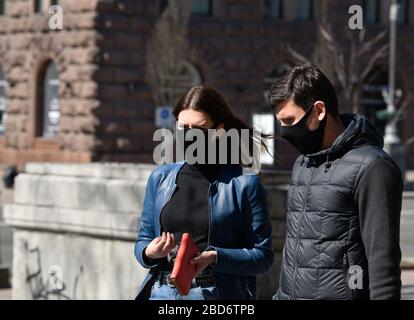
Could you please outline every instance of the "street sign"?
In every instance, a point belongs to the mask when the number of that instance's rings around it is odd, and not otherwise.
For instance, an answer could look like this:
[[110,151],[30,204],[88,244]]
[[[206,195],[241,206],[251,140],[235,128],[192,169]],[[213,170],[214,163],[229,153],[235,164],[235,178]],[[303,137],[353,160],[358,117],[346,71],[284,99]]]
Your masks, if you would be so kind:
[[159,128],[166,128],[170,129],[173,128],[175,121],[174,117],[172,113],[172,107],[168,106],[160,106],[162,107],[157,107],[155,113],[155,126]]

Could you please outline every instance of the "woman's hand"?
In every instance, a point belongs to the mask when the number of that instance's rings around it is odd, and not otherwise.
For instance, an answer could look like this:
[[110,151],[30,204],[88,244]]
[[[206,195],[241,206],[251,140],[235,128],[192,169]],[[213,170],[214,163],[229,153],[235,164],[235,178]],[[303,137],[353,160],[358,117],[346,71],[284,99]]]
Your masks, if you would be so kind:
[[152,240],[145,250],[145,254],[149,259],[154,260],[166,257],[175,246],[175,240],[173,234],[168,232],[163,232],[162,235]]
[[210,250],[212,251],[205,251],[200,254],[194,258],[190,260],[191,265],[192,264],[196,264],[196,276],[200,273],[208,266],[216,261],[217,252],[214,250]]

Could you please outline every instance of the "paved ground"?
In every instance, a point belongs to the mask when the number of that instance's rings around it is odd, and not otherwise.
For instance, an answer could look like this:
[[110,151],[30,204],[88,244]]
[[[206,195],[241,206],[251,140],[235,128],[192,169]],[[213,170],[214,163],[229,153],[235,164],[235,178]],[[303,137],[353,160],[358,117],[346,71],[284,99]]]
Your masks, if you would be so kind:
[[403,285],[402,292],[402,299],[407,300],[414,300],[414,269],[410,269],[412,270],[402,270],[402,281]]
[[6,225],[0,219],[0,265],[4,265],[10,267],[11,267],[12,263],[12,231],[10,227]]
[[0,289],[0,300],[11,300],[11,289]]
[[[2,211],[0,205],[0,266],[8,268],[10,271],[12,264],[12,232],[10,227],[6,226],[2,220]],[[11,289],[0,289],[0,300],[11,300]]]
[[[402,280],[403,284],[402,293],[402,299],[405,300],[414,300],[414,269],[410,270],[403,270],[402,273]],[[10,300],[11,298],[11,289],[0,289],[0,300]]]
[[406,194],[403,201],[403,209],[401,215],[401,248],[403,257],[414,257],[414,231],[413,233],[414,227],[414,197],[412,192]]
[[[4,189],[0,182],[0,265],[5,266],[10,268],[12,264],[12,232],[11,228],[4,223],[3,214],[3,204],[9,203],[13,201],[13,192],[9,189]],[[1,174],[1,169],[0,172]]]

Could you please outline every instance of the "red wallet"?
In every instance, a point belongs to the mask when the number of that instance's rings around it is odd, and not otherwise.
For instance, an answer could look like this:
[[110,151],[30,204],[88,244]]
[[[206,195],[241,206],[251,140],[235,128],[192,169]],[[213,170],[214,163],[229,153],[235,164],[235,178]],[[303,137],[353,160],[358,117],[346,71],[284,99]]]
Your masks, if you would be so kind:
[[173,269],[171,275],[171,280],[181,295],[187,295],[190,290],[192,281],[195,276],[196,269],[196,265],[190,263],[190,260],[195,257],[198,253],[198,248],[191,238],[189,233],[183,233],[182,237],[175,261]]

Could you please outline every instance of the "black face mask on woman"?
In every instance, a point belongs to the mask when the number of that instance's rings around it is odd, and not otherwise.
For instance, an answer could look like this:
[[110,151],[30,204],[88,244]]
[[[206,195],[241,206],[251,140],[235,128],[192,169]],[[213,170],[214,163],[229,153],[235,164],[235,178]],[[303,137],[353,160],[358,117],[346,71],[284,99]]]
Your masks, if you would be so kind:
[[[189,141],[185,139],[188,132],[192,130],[201,130],[202,134],[204,137],[204,145],[199,146],[204,148],[204,155],[202,158],[203,164],[208,164],[209,160],[208,156],[210,148],[214,146],[212,141],[210,139],[207,128],[199,128],[201,127],[190,128],[186,126],[182,126],[177,130],[182,132],[181,133],[180,137],[184,139],[181,145],[183,149],[180,148],[180,150],[183,154],[185,159],[188,160],[186,157],[187,155],[187,149],[198,139],[194,138]],[[215,146],[216,150],[216,159],[212,159],[214,164],[219,164],[218,149],[218,140]],[[197,157],[198,149],[195,149],[195,153],[190,152],[191,156]],[[214,125],[211,129],[216,129],[217,125]]]
[[321,150],[323,141],[326,123],[326,115],[319,125],[317,129],[312,131],[307,127],[307,121],[311,114],[314,106],[313,102],[299,122],[293,125],[287,126],[280,126],[280,136],[291,144],[302,154],[312,154],[317,152]]

